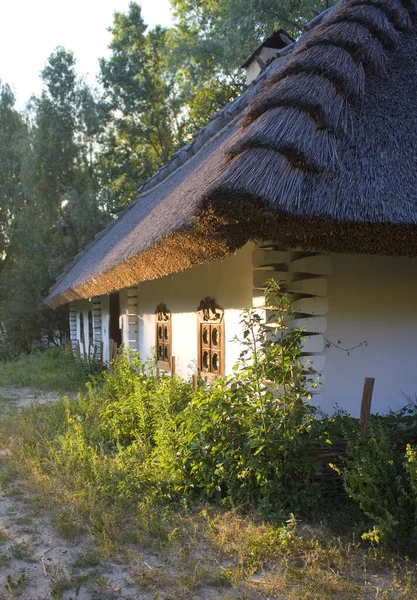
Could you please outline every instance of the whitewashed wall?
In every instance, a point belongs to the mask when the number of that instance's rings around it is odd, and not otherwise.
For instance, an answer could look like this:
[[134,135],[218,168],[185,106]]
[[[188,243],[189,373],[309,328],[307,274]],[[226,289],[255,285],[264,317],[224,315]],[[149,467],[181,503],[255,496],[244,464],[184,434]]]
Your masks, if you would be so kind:
[[355,416],[359,414],[364,377],[375,377],[375,384],[372,403],[372,412],[386,412],[389,407],[396,409],[405,403],[402,392],[414,398],[417,393],[417,260],[400,257],[385,257],[341,255],[331,254],[332,275],[328,277],[328,294],[329,306],[325,337],[336,344],[340,339],[342,348],[350,348],[366,340],[367,344],[348,353],[333,347],[326,349],[326,380],[323,389],[323,409],[330,412],[336,402]]
[[[375,385],[372,404],[373,412],[387,412],[388,408],[396,409],[405,403],[403,393],[414,398],[417,392],[417,260],[401,257],[381,257],[310,253],[298,250],[282,252],[273,246],[256,247],[249,243],[237,253],[223,260],[194,267],[184,272],[142,283],[137,287],[121,290],[120,299],[123,343],[139,350],[143,358],[148,357],[155,344],[155,307],[163,301],[172,313],[172,353],[176,358],[177,372],[185,378],[197,371],[197,325],[196,310],[201,300],[207,296],[214,297],[225,311],[225,372],[229,374],[239,355],[239,346],[231,341],[240,330],[239,322],[243,307],[262,302],[264,281],[271,276],[282,282],[285,289],[292,294],[298,314],[296,325],[305,327],[308,334],[303,350],[320,375],[322,384],[315,393],[314,401],[324,412],[332,412],[336,404],[357,417],[359,413],[364,377],[375,377]],[[73,342],[74,311],[76,315],[76,335],[80,339],[79,313],[83,312],[85,339],[88,348],[88,312],[93,309],[93,302],[84,300],[71,305],[71,338]],[[103,359],[109,361],[109,295],[100,298]],[[348,353],[334,346],[326,347],[328,341],[346,349],[366,343]]]
[[[384,257],[310,253],[301,250],[281,251],[272,244],[264,244],[253,252],[254,278],[254,304],[263,302],[263,284],[266,278],[274,276],[293,297],[293,304],[298,313],[295,325],[304,327],[308,335],[302,351],[320,376],[321,385],[314,391],[313,402],[324,411],[331,413],[337,405],[355,416],[359,416],[364,377],[375,377],[375,384],[372,403],[372,412],[386,413],[390,408],[397,409],[406,403],[404,394],[415,398],[417,391],[417,260],[400,257]],[[346,351],[360,344],[359,348]]]
[[225,361],[225,373],[230,373],[237,359],[239,351],[238,345],[230,342],[240,330],[239,325],[241,309],[252,304],[253,287],[252,278],[252,254],[253,244],[247,244],[243,249],[223,260],[196,266],[186,271],[168,276],[154,281],[144,282],[139,285],[139,351],[143,358],[149,357],[150,349],[155,347],[155,309],[159,303],[164,302],[172,314],[172,355],[176,357],[176,372],[185,377],[197,372],[197,321],[196,310],[201,300],[208,296],[214,298],[225,311],[225,340],[226,344]]

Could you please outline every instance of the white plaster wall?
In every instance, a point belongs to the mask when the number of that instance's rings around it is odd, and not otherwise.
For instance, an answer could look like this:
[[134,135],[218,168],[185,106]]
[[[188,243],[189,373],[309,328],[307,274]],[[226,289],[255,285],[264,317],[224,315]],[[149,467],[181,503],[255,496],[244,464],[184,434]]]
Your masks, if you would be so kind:
[[331,254],[332,274],[328,278],[328,293],[329,307],[325,337],[335,343],[339,340],[344,348],[352,347],[366,340],[368,345],[351,351],[349,355],[344,351],[331,347],[325,351],[326,359],[324,371],[325,379],[321,409],[331,413],[335,402],[355,416],[359,415],[364,377],[375,377],[375,384],[372,403],[372,412],[386,412],[389,408],[396,409],[405,404],[402,392],[414,398],[417,393],[417,260],[400,257],[385,257],[342,255]]
[[225,311],[225,373],[230,373],[239,353],[238,344],[229,343],[240,330],[239,325],[241,310],[252,303],[253,290],[252,273],[252,256],[253,244],[249,243],[237,253],[222,260],[196,266],[183,272],[139,284],[139,350],[143,359],[150,355],[150,349],[155,347],[155,309],[159,303],[164,302],[172,314],[172,355],[176,357],[176,372],[186,378],[197,371],[197,321],[196,310],[201,300],[208,296],[214,298]]
[[[260,73],[261,69],[255,57],[245,68],[246,82],[248,85],[255,80]],[[269,59],[276,56],[277,52],[277,49],[264,47],[256,54],[265,62]]]

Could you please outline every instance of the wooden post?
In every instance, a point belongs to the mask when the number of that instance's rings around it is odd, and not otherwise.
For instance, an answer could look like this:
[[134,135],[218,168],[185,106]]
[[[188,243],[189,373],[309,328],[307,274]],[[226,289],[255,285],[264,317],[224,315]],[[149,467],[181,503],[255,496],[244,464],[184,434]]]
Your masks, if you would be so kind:
[[160,369],[158,368],[156,368],[156,378],[159,378],[160,376]]
[[77,338],[76,349],[76,357],[79,361],[81,359],[80,344],[79,340]]
[[197,391],[197,376],[198,375],[194,374],[192,376],[192,388],[194,393],[198,392]]
[[360,421],[362,437],[366,437],[368,430],[370,418],[371,410],[371,404],[375,378],[365,377],[362,398],[361,406]]
[[100,360],[102,366],[104,363],[104,344],[102,340],[100,343]]
[[176,373],[176,360],[175,356],[172,356],[171,359],[171,373],[172,377],[174,377]]

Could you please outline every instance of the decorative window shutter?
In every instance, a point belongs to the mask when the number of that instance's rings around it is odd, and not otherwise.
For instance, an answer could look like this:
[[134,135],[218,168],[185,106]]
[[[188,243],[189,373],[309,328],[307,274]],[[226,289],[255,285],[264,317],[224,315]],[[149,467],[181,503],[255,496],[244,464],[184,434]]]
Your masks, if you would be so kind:
[[197,309],[198,327],[198,367],[201,378],[210,381],[214,380],[217,376],[224,376],[225,372],[225,356],[224,333],[224,310],[220,308],[215,300],[208,297],[201,301]]
[[69,306],[69,314],[70,336],[71,346],[73,354],[76,355],[77,347],[77,318],[76,303],[72,301]]
[[155,343],[156,353],[156,368],[168,371],[172,370],[172,314],[164,303],[160,303],[157,307],[155,311],[156,339]]
[[93,306],[92,314],[93,316],[93,351],[98,360],[102,360],[103,357],[101,356],[102,352],[102,315],[101,298],[94,298],[92,302]]
[[136,286],[127,289],[127,299],[126,312],[124,316],[124,327],[126,327],[126,341],[129,348],[138,351],[138,327],[139,323],[138,310],[138,287]]

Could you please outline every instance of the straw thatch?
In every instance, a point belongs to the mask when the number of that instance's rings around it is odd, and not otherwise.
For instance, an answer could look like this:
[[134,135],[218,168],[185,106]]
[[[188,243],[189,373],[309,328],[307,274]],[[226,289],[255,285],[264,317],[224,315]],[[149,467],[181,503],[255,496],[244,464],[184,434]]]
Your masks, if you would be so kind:
[[[302,217],[323,217],[336,221],[406,223],[417,223],[417,182],[414,165],[417,158],[416,122],[415,118],[417,85],[414,73],[417,66],[417,44],[412,15],[399,0],[361,1],[349,0],[342,3],[298,45],[285,66],[272,73],[263,91],[250,104],[244,118],[245,129],[228,154],[229,159],[211,197],[249,195],[278,210]],[[268,170],[269,164],[272,170],[283,164],[275,177]]]
[[386,254],[417,255],[417,3],[413,0],[341,0],[337,6],[314,20],[308,33],[297,43],[277,52],[278,57],[239,98],[223,109],[141,189],[139,198],[80,255],[52,289],[48,301],[53,306],[78,298],[103,294],[145,280],[157,278],[206,261],[220,258],[240,247],[249,240],[274,240],[282,248],[299,246],[307,249]]

